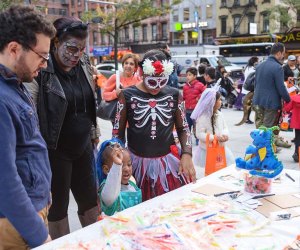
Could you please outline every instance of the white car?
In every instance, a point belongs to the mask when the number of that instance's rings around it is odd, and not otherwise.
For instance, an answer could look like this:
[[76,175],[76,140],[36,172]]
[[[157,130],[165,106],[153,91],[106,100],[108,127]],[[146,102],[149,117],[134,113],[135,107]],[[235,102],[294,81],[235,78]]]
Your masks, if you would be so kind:
[[[116,73],[115,66],[115,64],[113,63],[102,63],[97,65],[96,64],[97,71],[103,75],[107,78],[108,78],[112,75]],[[120,63],[118,63],[118,68],[121,72],[123,70],[122,68],[122,64]]]

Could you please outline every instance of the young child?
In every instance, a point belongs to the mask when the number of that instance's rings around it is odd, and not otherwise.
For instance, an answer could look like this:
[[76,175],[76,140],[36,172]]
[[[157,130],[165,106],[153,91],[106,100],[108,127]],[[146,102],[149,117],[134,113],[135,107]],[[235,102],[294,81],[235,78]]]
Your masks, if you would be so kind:
[[130,179],[132,175],[132,162],[128,150],[122,147],[120,141],[117,139],[112,139],[103,142],[97,157],[97,170],[100,187],[98,193],[100,200],[102,212],[109,216],[115,213],[138,204],[142,202],[142,197],[141,190]]
[[[206,161],[206,136],[208,132],[210,135],[209,140],[213,141],[215,135],[217,136],[217,140],[222,144],[229,140],[229,133],[228,128],[222,114],[219,110],[222,104],[221,99],[221,95],[217,88],[213,87],[214,88],[207,88],[202,94],[201,98],[197,104],[192,114],[191,113],[191,118],[196,121],[196,136],[199,140],[199,145],[196,150],[194,160],[195,165],[199,166],[204,168]],[[227,165],[234,164],[234,158],[232,152],[225,146],[226,161]],[[200,169],[196,167],[197,178],[200,178]]]
[[[190,132],[185,118],[184,105],[180,91],[174,87],[167,86],[168,80],[174,69],[173,64],[162,51],[154,49],[146,52],[140,63],[143,81],[137,85],[126,88],[120,94],[118,98],[118,107],[114,122],[113,131],[113,136],[120,139],[124,142],[126,141],[132,158],[133,174],[136,180],[138,186],[142,191],[143,200],[147,200],[180,187],[191,181],[196,181],[196,176],[192,160],[192,148],[190,140]],[[182,150],[179,158],[171,152],[170,146],[175,145],[173,133],[174,125],[178,136]]]
[[[186,73],[187,83],[184,85],[183,90],[183,99],[185,102],[186,113],[186,117],[190,131],[191,131],[192,126],[194,130],[195,133],[195,129],[193,125],[193,121],[190,116],[194,109],[203,92],[206,88],[206,86],[202,83],[197,80],[197,69],[193,67],[191,67],[187,69]],[[196,145],[198,145],[198,141],[196,138]]]
[[294,141],[295,145],[295,149],[294,153],[292,157],[295,162],[299,162],[299,155],[300,137],[300,95],[298,94],[296,95],[291,96],[291,101],[288,103],[284,105],[284,111],[288,112],[292,111],[292,114],[290,123],[290,127],[295,129],[295,139]]

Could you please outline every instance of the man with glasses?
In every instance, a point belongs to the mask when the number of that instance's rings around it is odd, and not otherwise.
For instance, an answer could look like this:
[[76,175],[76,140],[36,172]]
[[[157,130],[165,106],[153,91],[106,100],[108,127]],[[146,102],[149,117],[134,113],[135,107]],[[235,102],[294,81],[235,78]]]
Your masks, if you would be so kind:
[[51,240],[47,226],[47,215],[51,200],[50,193],[51,173],[46,144],[41,135],[38,126],[38,121],[34,105],[22,82],[31,82],[38,74],[41,69],[47,66],[47,61],[49,57],[50,40],[55,34],[55,30],[52,24],[45,20],[41,13],[37,12],[31,7],[14,6],[0,13],[0,28],[1,32],[0,41],[0,139],[0,215],[0,249],[26,249],[36,247]]

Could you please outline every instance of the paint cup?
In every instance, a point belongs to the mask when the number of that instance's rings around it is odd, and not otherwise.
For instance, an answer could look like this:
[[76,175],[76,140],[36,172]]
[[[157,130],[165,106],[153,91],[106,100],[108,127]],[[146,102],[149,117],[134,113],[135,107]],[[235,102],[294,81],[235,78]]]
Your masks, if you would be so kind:
[[249,193],[264,194],[270,193],[271,192],[272,182],[272,178],[268,178],[254,175],[248,174],[250,173],[245,173],[244,177],[245,183],[244,190]]

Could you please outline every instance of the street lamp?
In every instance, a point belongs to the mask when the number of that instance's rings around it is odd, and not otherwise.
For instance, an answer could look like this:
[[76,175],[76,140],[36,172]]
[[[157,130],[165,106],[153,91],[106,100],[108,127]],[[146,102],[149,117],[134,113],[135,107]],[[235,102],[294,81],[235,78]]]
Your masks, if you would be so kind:
[[[118,63],[117,56],[118,50],[117,45],[118,39],[117,22],[117,18],[115,15],[114,26],[114,56],[115,66],[115,70],[118,71]],[[85,0],[85,10],[88,11],[88,2],[98,3],[102,4],[106,4],[115,6],[116,11],[117,9],[118,3],[114,2],[110,2],[97,0]],[[87,48],[89,54],[89,36],[87,39]]]

